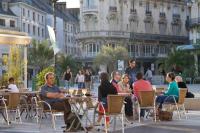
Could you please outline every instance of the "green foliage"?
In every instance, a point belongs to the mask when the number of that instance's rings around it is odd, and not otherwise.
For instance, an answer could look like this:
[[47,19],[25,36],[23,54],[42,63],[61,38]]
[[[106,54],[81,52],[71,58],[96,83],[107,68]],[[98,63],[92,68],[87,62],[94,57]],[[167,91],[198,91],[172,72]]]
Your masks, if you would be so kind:
[[24,65],[24,63],[20,61],[24,61],[22,60],[21,49],[16,46],[12,46],[11,48],[10,46],[10,50],[8,60],[8,70],[7,72],[8,78],[11,77],[13,77],[14,78],[16,83],[18,84],[22,82],[22,72],[23,74],[22,70],[24,69],[22,69]]
[[176,66],[180,67],[183,72],[183,75],[188,76],[193,76],[194,74],[195,69],[194,68],[194,59],[193,55],[189,52],[185,51],[175,51],[171,53],[170,53],[168,57],[165,61],[165,67],[167,71],[171,71],[171,69],[174,63],[175,65],[176,63]]
[[36,75],[36,83],[37,81],[36,86],[37,89],[43,85],[45,84],[45,77],[44,79],[45,74],[49,72],[53,72],[54,74],[54,67],[50,67],[52,66],[48,67],[44,69]]
[[28,50],[28,65],[32,66],[32,67],[36,68],[40,71],[45,68],[53,64],[54,63],[53,59],[54,61],[54,54],[53,50],[48,43],[49,43],[48,41],[44,41],[40,43],[39,43],[34,40],[33,39],[31,47]]
[[70,56],[66,56],[62,54],[62,56],[61,54],[58,58],[57,56],[57,69],[58,73],[57,71],[58,76],[62,76],[62,75],[66,70],[68,66],[70,67],[73,74],[77,73],[78,71],[81,67],[75,60],[70,54]]
[[115,69],[116,69],[118,59],[119,60],[126,60],[124,61],[128,60],[128,52],[126,48],[122,46],[117,46],[114,48],[110,46],[103,46],[101,49],[101,50],[94,60],[95,65],[107,65],[109,68],[110,72],[114,70]]

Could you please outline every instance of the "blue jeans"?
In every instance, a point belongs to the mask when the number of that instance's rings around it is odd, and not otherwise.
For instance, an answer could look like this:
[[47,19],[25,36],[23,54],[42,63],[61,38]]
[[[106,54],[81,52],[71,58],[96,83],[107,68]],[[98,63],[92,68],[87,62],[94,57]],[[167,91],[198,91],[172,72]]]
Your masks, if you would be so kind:
[[70,81],[66,80],[65,81],[65,88],[68,89],[70,88]]
[[[156,103],[159,104],[159,108],[162,109],[162,105],[164,102],[167,103],[175,103],[173,96],[160,95],[162,96],[158,96],[156,100]],[[178,101],[178,97],[175,96],[176,103]]]
[[78,82],[78,89],[82,89],[86,87],[85,86],[84,82]]

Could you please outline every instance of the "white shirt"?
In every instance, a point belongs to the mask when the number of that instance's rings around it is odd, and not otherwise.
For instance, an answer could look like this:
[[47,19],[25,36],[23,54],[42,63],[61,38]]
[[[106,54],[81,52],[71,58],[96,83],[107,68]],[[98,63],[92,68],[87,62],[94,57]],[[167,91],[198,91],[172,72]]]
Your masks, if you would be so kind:
[[8,87],[11,92],[19,92],[19,90],[15,84],[9,84]]
[[85,81],[85,78],[83,74],[79,75],[81,74],[77,74],[76,78],[77,82],[80,82],[78,83],[83,82]]
[[145,75],[146,78],[152,78],[153,77],[152,72],[151,70],[147,70],[146,74]]

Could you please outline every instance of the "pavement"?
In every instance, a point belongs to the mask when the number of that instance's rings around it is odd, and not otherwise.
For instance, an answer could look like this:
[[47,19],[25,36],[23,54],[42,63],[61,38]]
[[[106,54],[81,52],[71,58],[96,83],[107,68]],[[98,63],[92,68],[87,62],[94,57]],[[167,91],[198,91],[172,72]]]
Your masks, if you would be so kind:
[[[140,123],[137,121],[133,121],[133,123],[126,123],[125,132],[126,133],[199,133],[200,131],[200,111],[188,111],[187,115],[188,115],[189,120],[188,118],[187,120],[183,118],[180,120],[177,119],[177,115],[175,113],[172,121],[168,121],[164,122],[164,121],[153,122],[152,119],[146,119]],[[62,126],[64,125],[63,117],[61,116],[57,117],[56,122],[56,130],[54,130],[51,126],[51,117],[49,116],[41,121],[41,125],[37,123],[35,118],[29,119],[25,119],[25,113],[22,117],[22,123],[14,122],[11,123],[11,125],[7,126],[0,114],[0,133],[62,133],[63,131],[61,127]],[[192,85],[188,85],[189,90],[194,93],[196,97],[200,97],[200,85],[198,84],[190,84]],[[117,120],[117,130],[113,132],[113,127],[111,122],[111,128],[110,126],[109,132],[116,133],[120,133],[121,131],[121,124],[119,120]],[[102,126],[97,126],[91,131],[88,132],[91,133],[99,133],[103,132],[104,127]],[[97,88],[98,84],[96,84],[95,83],[93,92],[96,96],[97,94]],[[89,111],[89,117],[92,118],[93,111]],[[167,85],[156,85],[158,86],[162,86],[167,87]],[[83,133],[83,130],[78,132]],[[82,121],[85,123],[85,120]]]

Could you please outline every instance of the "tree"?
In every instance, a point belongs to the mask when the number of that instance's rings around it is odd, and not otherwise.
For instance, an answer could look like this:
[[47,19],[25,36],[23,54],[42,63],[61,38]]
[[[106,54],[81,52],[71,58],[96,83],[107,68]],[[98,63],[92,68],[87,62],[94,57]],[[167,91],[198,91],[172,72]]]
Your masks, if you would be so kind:
[[174,50],[176,51],[171,52],[168,57],[169,58],[165,59],[165,66],[166,70],[171,71],[172,65],[175,64],[176,64],[176,66],[180,67],[184,75],[189,76],[194,76],[195,69],[194,68],[194,59],[193,55],[189,52],[184,51],[180,51]]
[[101,49],[101,50],[94,60],[96,66],[97,65],[107,65],[107,66],[109,70],[109,72],[111,72],[116,69],[118,59],[119,60],[127,60],[129,56],[128,57],[128,52],[126,48],[121,46],[117,46],[114,48],[110,46],[103,46]]
[[33,67],[34,69],[38,69],[40,71],[49,66],[53,64],[54,64],[54,53],[52,48],[50,48],[50,45],[49,45],[47,40],[40,43],[39,43],[34,40],[33,39],[31,47],[28,50],[28,65]]
[[59,73],[57,74],[61,76],[67,68],[68,67],[70,67],[72,72],[72,73],[76,74],[74,73],[77,73],[78,69],[81,67],[75,60],[71,55],[67,56],[66,56],[62,54],[58,57],[57,62],[57,69]]

